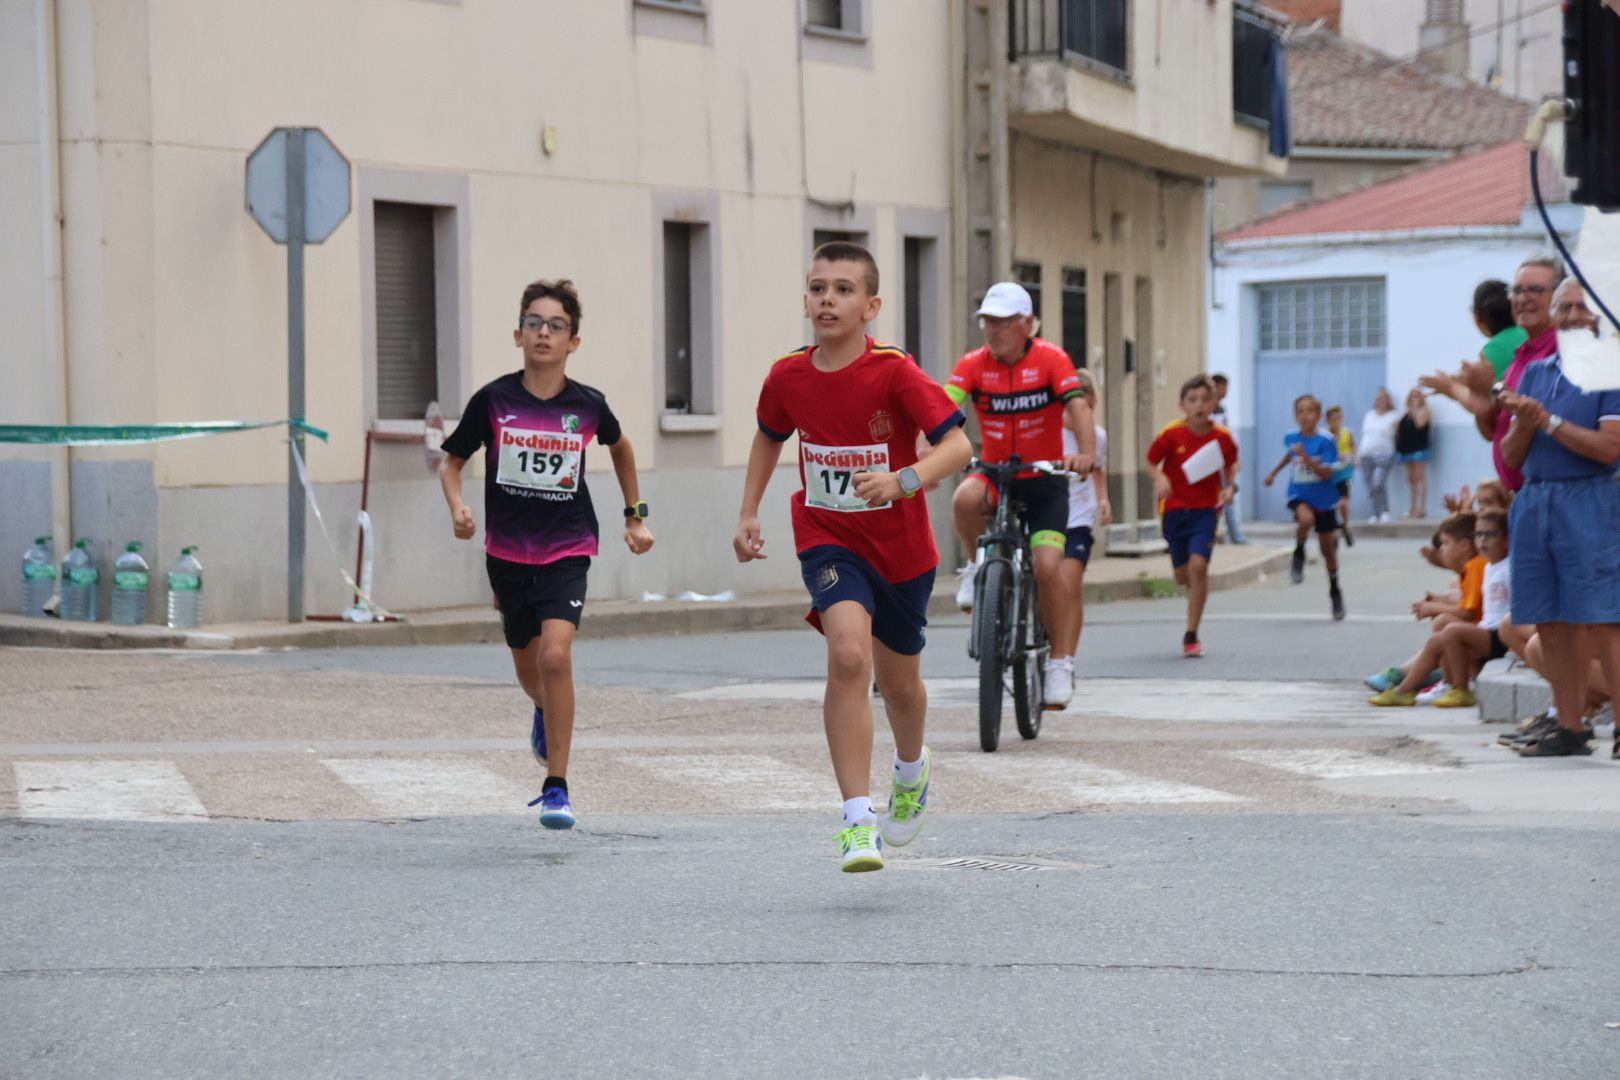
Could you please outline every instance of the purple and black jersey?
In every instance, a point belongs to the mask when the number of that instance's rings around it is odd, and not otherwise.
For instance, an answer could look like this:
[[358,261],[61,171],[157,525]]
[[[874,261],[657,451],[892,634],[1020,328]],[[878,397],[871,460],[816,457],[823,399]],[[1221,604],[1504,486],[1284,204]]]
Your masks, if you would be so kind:
[[556,397],[541,401],[523,387],[521,371],[500,377],[474,393],[455,431],[442,444],[447,454],[466,459],[486,447],[485,505],[487,554],[507,562],[538,565],[569,557],[598,555],[599,527],[585,479],[585,446],[593,439],[607,447],[621,439],[621,427],[600,391],[569,379]]

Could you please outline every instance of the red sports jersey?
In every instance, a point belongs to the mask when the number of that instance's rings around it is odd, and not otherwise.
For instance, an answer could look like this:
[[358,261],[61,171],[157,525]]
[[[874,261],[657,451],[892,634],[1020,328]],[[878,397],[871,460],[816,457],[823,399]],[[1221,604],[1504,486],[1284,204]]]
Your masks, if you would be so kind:
[[832,372],[818,370],[811,361],[814,345],[781,357],[766,376],[756,413],[761,432],[781,442],[797,431],[800,442],[801,489],[791,497],[796,552],[827,544],[845,548],[869,562],[888,582],[906,582],[938,566],[938,556],[924,498],[903,498],[880,507],[870,507],[854,493],[854,473],[897,471],[917,462],[916,437],[920,431],[934,444],[964,421],[963,414],[903,350],[868,339],[866,353],[848,366]]
[[[1212,424],[1210,430],[1200,435],[1190,429],[1185,419],[1178,419],[1165,426],[1154,439],[1147,453],[1147,460],[1164,471],[1172,486],[1172,494],[1160,505],[1160,510],[1217,508],[1220,504],[1220,493],[1227,471],[1239,461],[1237,446],[1228,429],[1219,424]],[[1224,466],[1195,484],[1188,482],[1181,466],[1194,453],[1210,441],[1218,441],[1224,460]]]
[[995,359],[986,345],[963,356],[947,382],[946,391],[959,406],[972,397],[980,427],[982,441],[980,460],[1000,464],[1015,454],[1025,461],[1056,460],[1063,458],[1062,434],[1065,404],[1082,392],[1073,361],[1061,348],[1043,339],[1033,338],[1025,355],[1012,366]]

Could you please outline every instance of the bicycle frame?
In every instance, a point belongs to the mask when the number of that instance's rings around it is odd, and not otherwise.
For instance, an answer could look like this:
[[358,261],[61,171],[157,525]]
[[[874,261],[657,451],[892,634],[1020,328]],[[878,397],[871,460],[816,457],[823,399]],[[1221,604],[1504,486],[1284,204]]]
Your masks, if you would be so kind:
[[[998,495],[995,515],[985,533],[979,537],[976,547],[984,553],[976,578],[972,630],[969,639],[969,658],[978,659],[977,642],[980,616],[985,606],[981,601],[983,566],[992,562],[1006,563],[1013,582],[1018,582],[1031,564],[1029,542],[1022,525],[1022,504],[1010,494],[1011,482],[1025,466],[1016,455],[1003,464],[988,464],[975,460],[971,468],[984,474]],[[1013,593],[1015,606],[998,635],[1003,657],[1009,661],[1013,660],[1016,644],[1013,640],[1020,613],[1016,606],[1023,603],[1028,591],[1014,586]]]

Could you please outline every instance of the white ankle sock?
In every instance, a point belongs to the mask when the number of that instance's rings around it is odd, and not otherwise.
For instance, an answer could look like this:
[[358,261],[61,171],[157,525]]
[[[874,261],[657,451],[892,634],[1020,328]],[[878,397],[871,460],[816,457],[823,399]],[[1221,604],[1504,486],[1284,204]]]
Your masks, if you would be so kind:
[[844,801],[843,806],[844,821],[846,827],[857,825],[872,825],[876,823],[876,817],[871,797],[867,796],[860,796]]
[[894,767],[897,779],[900,784],[908,786],[915,784],[921,779],[923,768],[923,759],[920,755],[918,760],[914,762],[903,761],[896,752],[894,759]]

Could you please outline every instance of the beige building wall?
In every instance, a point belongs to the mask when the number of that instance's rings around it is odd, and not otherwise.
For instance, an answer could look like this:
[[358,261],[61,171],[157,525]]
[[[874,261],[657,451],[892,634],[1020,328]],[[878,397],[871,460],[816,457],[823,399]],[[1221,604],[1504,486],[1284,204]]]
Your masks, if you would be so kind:
[[[1071,144],[1078,143],[1156,168],[1191,176],[1281,173],[1284,161],[1268,156],[1266,132],[1233,121],[1233,0],[1216,0],[1201,4],[1131,4],[1127,40],[1129,72],[1115,73],[1100,65],[1031,58],[1016,64],[1012,73],[1012,97],[1017,130]],[[1058,0],[1027,0],[1035,8],[1046,8],[1045,25],[1056,26]]]
[[[570,276],[583,292],[582,346],[570,374],[605,390],[636,448],[660,546],[633,565],[618,540],[618,495],[605,450],[592,452],[592,481],[604,535],[593,595],[798,586],[785,507],[794,471],[785,466],[768,497],[767,539],[781,557],[739,573],[728,548],[758,387],[769,361],[806,340],[800,297],[813,227],[865,231],[893,290],[873,331],[892,340],[901,330],[899,259],[906,234],[931,229],[939,286],[926,300],[932,339],[949,341],[950,37],[944,7],[929,0],[886,0],[865,6],[865,33],[849,39],[804,34],[796,4],[709,0],[702,15],[623,0],[584,4],[527,0],[281,0],[57,0],[69,411],[65,417],[45,346],[35,6],[0,6],[0,177],[16,195],[0,213],[0,300],[18,350],[7,352],[5,419],[97,423],[277,418],[286,414],[286,256],[243,210],[244,159],[276,125],[319,125],[354,164],[355,213],[322,245],[307,249],[307,414],[332,440],[309,443],[309,466],[344,565],[351,565],[366,429],[375,422],[368,196],[435,201],[455,218],[448,258],[457,280],[450,348],[440,358],[445,412],[454,417],[472,390],[520,363],[511,341],[518,292],[532,278]],[[270,430],[166,445],[72,450],[73,532],[96,540],[101,557],[137,537],[166,562],[183,542],[202,545],[210,620],[274,616],[284,611],[286,463],[281,434]],[[480,547],[451,540],[441,497],[417,447],[385,443],[374,450],[371,510],[378,526],[377,598],[400,609],[477,601],[484,596]],[[662,217],[697,214],[709,227],[714,416],[690,431],[662,418]],[[311,520],[306,602],[312,612],[345,606],[345,588]],[[38,492],[45,452],[0,448],[0,487]],[[49,519],[49,500],[7,520],[0,543],[17,549]],[[555,152],[541,148],[545,128],[555,129]]]
[[[1201,179],[1167,175],[1118,158],[1098,156],[1092,185],[1093,155],[1035,138],[1018,137],[1013,146],[1014,251],[1016,259],[1041,266],[1043,337],[1061,343],[1065,330],[1059,292],[1066,267],[1086,271],[1088,355],[1073,357],[1098,375],[1103,401],[1099,418],[1109,431],[1111,492],[1118,521],[1151,517],[1155,511],[1141,461],[1158,428],[1179,415],[1177,391],[1182,381],[1203,369],[1204,187]],[[1135,372],[1126,372],[1126,339],[1135,345]]]

